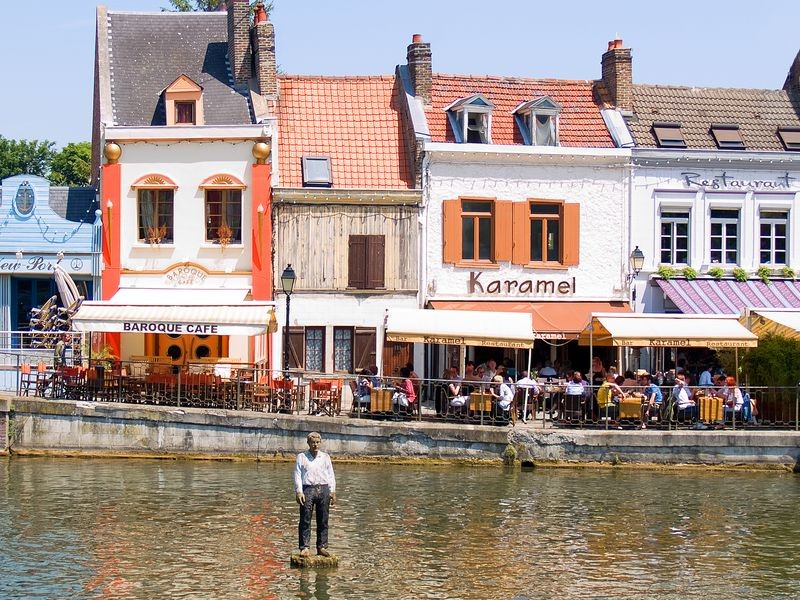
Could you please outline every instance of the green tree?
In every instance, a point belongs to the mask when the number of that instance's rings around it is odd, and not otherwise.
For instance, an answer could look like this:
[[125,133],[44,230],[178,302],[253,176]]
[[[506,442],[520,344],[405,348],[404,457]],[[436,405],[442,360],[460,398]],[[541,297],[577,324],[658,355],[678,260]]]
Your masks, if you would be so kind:
[[68,143],[62,150],[55,153],[52,159],[49,179],[54,185],[75,186],[89,185],[91,165],[91,142],[86,142]]
[[0,135],[0,180],[17,174],[29,174],[47,177],[50,170],[50,165],[54,155],[54,142],[34,140],[10,140]]
[[773,334],[767,334],[759,339],[757,348],[748,349],[740,359],[740,364],[747,375],[751,385],[762,385],[794,387],[800,379],[800,340]]
[[[171,9],[162,9],[162,10],[178,12],[189,12],[193,11],[210,12],[220,10],[220,6],[225,9],[226,0],[169,0],[172,7]],[[273,6],[273,1],[264,1],[265,10],[268,14],[272,12]],[[251,10],[257,2],[253,0],[250,4]]]

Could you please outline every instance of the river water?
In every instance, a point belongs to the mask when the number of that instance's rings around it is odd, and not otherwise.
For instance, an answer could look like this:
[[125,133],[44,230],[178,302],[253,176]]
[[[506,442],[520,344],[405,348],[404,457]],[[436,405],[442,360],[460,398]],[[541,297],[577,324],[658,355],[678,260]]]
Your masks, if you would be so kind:
[[0,597],[5,598],[415,598],[514,599],[545,598],[797,598],[800,594],[800,515],[800,477],[785,473],[619,471],[615,470],[534,470],[450,466],[440,467],[364,464],[336,464],[340,503],[331,513],[331,550],[340,557],[340,567],[329,570],[291,569],[288,558],[297,545],[297,512],[291,485],[292,464],[182,461],[14,458],[0,460]]

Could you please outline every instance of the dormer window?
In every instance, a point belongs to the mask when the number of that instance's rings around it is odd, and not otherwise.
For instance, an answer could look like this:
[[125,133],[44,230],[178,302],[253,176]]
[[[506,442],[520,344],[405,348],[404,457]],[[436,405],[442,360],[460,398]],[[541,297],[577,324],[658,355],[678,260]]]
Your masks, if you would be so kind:
[[523,103],[516,107],[512,112],[525,144],[539,146],[559,146],[559,115],[562,109],[561,105],[548,96],[544,96]]
[[710,131],[715,140],[718,148],[723,149],[745,149],[745,145],[740,133],[738,125],[730,124],[712,124]]
[[202,94],[203,88],[186,75],[181,75],[163,90],[166,113],[166,125],[200,125],[204,124],[203,113]]
[[659,146],[665,148],[686,148],[686,143],[681,131],[681,124],[676,122],[654,122],[652,128],[653,134]]
[[476,94],[460,99],[445,108],[456,143],[468,143],[491,144],[491,114],[494,106],[487,98],[480,94]]
[[800,128],[796,127],[778,127],[777,133],[785,149],[791,151],[800,150]]

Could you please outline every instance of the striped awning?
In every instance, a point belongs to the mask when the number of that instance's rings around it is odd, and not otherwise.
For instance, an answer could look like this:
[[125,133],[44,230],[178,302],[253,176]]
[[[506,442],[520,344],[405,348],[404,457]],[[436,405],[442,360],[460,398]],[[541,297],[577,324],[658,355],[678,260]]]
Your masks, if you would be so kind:
[[792,280],[778,280],[765,283],[760,280],[750,280],[741,282],[733,280],[696,279],[692,280],[680,279],[664,280],[660,279],[656,281],[667,297],[685,314],[730,314],[739,315],[747,308],[770,308],[777,309],[800,308],[800,282]]

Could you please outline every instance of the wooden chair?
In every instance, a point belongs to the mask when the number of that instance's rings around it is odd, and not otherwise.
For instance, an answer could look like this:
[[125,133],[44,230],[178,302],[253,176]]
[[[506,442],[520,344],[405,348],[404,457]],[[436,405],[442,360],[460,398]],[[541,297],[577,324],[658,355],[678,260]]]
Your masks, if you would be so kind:
[[258,381],[250,386],[250,391],[243,397],[243,407],[256,411],[267,411],[271,403],[272,394],[272,390],[269,384],[269,378],[265,375],[260,377]]
[[32,388],[34,395],[37,395],[38,387],[38,371],[33,373],[31,364],[27,363],[22,363],[20,366],[20,395],[25,396],[29,396]]
[[336,412],[336,406],[335,393],[333,389],[333,382],[322,380],[320,381],[312,381],[310,384],[309,409],[309,414],[333,416]]
[[299,388],[296,387],[292,379],[274,379],[272,387],[272,399],[271,397],[272,409],[276,412],[286,412],[291,413],[297,411],[299,406]]

